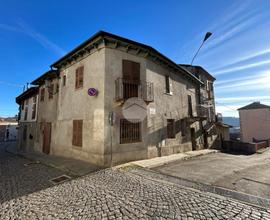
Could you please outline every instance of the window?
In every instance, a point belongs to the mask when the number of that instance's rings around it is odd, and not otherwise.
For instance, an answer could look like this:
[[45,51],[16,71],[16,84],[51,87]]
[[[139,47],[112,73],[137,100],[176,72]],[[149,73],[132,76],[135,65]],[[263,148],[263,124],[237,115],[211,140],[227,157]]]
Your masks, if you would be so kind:
[[173,119],[167,119],[167,138],[175,138],[175,120]]
[[28,112],[28,107],[25,107],[24,118],[25,122],[27,120]]
[[34,96],[33,99],[32,111],[32,115],[31,118],[34,119],[35,119],[36,115],[36,96]]
[[21,110],[24,110],[24,100],[21,105]]
[[66,84],[66,75],[63,75],[62,82],[62,86],[65,86]]
[[76,69],[75,89],[82,88],[83,86],[83,81],[84,67],[82,66]]
[[73,134],[72,143],[75,147],[76,146],[82,147],[82,142],[83,126],[83,120],[73,120]]
[[136,122],[134,123],[129,121],[125,119],[120,119],[120,144],[130,143],[134,143],[142,141],[141,140],[141,122]]
[[54,84],[51,84],[48,88],[49,99],[52,99],[53,97],[54,88]]
[[25,101],[25,105],[28,105],[29,101],[27,98]]
[[188,115],[189,117],[193,117],[192,103],[192,100],[191,95],[188,95]]
[[165,78],[165,92],[169,94],[170,94],[171,91],[170,86],[170,79],[168,75],[166,75]]
[[40,101],[44,101],[45,95],[45,88],[42,88],[40,92]]

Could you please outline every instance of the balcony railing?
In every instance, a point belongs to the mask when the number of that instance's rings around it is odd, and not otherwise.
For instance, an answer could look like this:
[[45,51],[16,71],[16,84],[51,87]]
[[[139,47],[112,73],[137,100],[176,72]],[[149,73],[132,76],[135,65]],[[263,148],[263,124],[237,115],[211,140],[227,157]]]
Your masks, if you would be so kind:
[[209,109],[201,105],[198,105],[196,106],[197,110],[196,108],[197,112],[197,117],[203,118],[207,118],[209,115],[208,110]]
[[118,78],[115,82],[115,95],[116,101],[124,101],[128,99],[133,97],[137,97],[142,99],[146,102],[153,102],[154,100],[154,94],[153,87],[153,83],[150,82],[140,81],[129,80],[121,78]]

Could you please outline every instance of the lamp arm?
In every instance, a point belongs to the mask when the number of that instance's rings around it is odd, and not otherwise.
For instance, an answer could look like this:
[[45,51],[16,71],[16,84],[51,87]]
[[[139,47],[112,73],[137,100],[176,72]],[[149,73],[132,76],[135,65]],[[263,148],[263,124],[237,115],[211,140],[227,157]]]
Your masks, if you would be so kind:
[[203,41],[198,49],[191,62],[191,67],[195,58],[199,52],[205,41]]

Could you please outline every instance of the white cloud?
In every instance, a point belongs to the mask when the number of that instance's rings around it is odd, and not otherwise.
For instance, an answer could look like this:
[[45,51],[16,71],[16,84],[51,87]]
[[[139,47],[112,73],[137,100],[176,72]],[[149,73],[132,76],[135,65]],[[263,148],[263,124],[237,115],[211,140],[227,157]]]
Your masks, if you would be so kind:
[[225,68],[215,72],[215,75],[219,75],[232,72],[243,70],[251,68],[260,66],[268,64],[270,64],[270,60],[263,60],[265,61],[260,61],[253,63],[246,64],[234,67],[229,68]]
[[0,24],[0,29],[22,33],[30,37],[40,44],[44,48],[52,51],[58,55],[62,56],[63,55],[67,52],[47,38],[47,37],[36,31],[31,27],[24,21],[21,18],[18,22],[17,20],[17,25],[15,26],[8,25],[4,24]]

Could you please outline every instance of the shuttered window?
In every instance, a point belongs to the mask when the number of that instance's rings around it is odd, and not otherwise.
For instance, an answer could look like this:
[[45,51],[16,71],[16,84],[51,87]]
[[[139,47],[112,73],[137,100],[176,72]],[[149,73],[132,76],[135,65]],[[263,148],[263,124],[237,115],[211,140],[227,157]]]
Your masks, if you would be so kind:
[[63,75],[62,82],[62,86],[65,86],[66,84],[66,75]]
[[165,78],[165,92],[169,94],[170,92],[170,79],[168,75],[166,75]]
[[125,119],[120,119],[120,143],[122,144],[127,143],[131,143],[140,142],[141,140],[141,122],[137,122],[133,123]]
[[75,89],[82,88],[83,86],[84,71],[84,67],[82,66],[76,69],[75,84]]
[[175,120],[173,119],[167,119],[167,138],[175,138]]
[[78,146],[82,147],[82,142],[83,126],[83,120],[73,120],[73,134],[72,143],[74,146]]
[[32,117],[30,118],[35,119],[36,115],[36,96],[34,96],[33,99],[32,112]]
[[45,95],[45,88],[42,88],[40,92],[40,101],[44,101]]
[[28,107],[25,107],[24,115],[24,119],[26,122],[28,115]]

